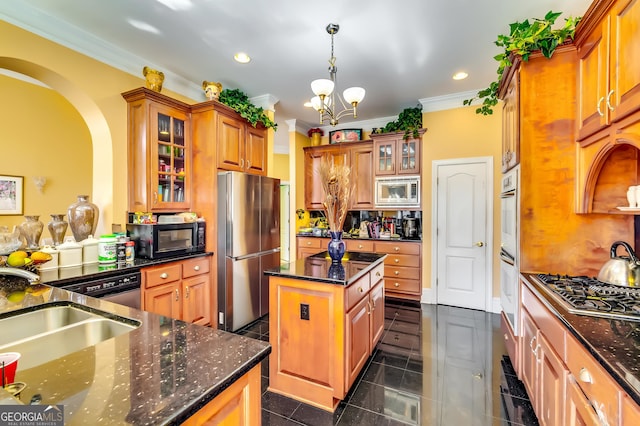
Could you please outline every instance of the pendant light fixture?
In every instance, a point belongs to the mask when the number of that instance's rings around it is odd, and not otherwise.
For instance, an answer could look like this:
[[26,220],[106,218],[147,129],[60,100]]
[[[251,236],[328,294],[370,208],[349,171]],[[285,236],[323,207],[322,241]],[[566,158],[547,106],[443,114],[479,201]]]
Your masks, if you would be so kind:
[[[329,120],[330,124],[334,126],[338,124],[339,119],[347,115],[352,115],[357,119],[357,106],[363,99],[365,95],[365,89],[361,87],[351,87],[344,90],[342,97],[335,92],[337,67],[335,66],[336,60],[334,53],[334,35],[339,31],[339,25],[330,23],[326,28],[331,37],[331,56],[329,60],[329,69],[330,79],[318,79],[311,82],[311,86],[312,90],[315,95],[311,100],[312,107],[320,113],[320,124],[323,124],[325,119]],[[336,104],[336,96],[343,110],[337,113],[336,109],[340,106]]]

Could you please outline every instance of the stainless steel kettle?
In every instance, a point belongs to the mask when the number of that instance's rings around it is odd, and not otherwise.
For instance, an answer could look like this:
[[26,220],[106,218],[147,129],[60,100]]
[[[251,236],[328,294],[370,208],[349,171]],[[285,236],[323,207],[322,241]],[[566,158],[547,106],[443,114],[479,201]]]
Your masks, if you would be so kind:
[[[623,286],[636,287],[640,286],[640,262],[632,249],[628,243],[621,241],[617,241],[612,244],[610,251],[610,257],[612,258],[605,263],[599,272],[598,276],[598,280],[606,283]],[[616,251],[619,246],[624,246],[630,257],[618,257]]]

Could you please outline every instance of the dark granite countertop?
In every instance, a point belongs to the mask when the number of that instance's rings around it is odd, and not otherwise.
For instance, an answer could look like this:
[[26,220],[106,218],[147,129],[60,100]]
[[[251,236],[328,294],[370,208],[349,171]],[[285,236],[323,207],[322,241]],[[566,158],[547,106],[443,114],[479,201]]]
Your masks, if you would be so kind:
[[27,383],[20,396],[20,402],[27,403],[39,393],[42,404],[64,404],[65,424],[120,424],[153,425],[181,423],[265,358],[272,350],[268,343],[223,331],[188,323],[45,285],[30,286],[21,302],[13,303],[6,298],[6,288],[0,288],[0,319],[17,310],[34,310],[44,304],[77,304],[89,310],[96,310],[141,322],[136,329],[42,364],[21,368],[19,360],[15,381]]
[[[379,241],[383,242],[387,241],[398,242],[410,242],[419,243],[423,241],[419,238],[364,238],[352,236],[347,233],[343,233],[343,240],[354,240],[375,241]],[[298,237],[323,238],[329,239],[329,236],[320,236],[309,234],[301,234],[299,233],[295,235]]]
[[370,270],[383,261],[387,254],[382,254],[362,252],[346,252],[341,263],[337,264],[332,263],[327,251],[326,251],[274,268],[263,271],[265,275],[284,277],[324,283],[348,286],[370,271]]
[[526,284],[537,295],[542,299],[545,304],[568,329],[576,338],[611,375],[616,382],[623,388],[636,403],[640,404],[640,321],[630,321],[575,314],[568,312],[566,308],[547,293],[543,288],[543,284],[536,279],[536,274],[528,273],[523,273]]
[[[136,258],[132,264],[119,265],[115,263],[109,264],[98,264],[100,263],[86,264],[75,267],[62,267],[50,269],[45,269],[38,272],[41,277],[41,282],[50,285],[58,287],[81,281],[112,277],[133,272],[139,272],[141,268],[194,258],[205,256],[212,256],[214,252],[203,252],[199,253],[184,254],[160,259],[148,259]],[[46,262],[43,266],[46,266]]]

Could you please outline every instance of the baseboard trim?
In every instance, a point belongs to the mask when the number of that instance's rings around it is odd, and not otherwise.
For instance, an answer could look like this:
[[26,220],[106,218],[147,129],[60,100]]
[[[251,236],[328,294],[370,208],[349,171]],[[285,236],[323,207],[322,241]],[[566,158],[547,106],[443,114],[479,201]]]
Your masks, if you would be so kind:
[[[422,290],[420,303],[425,304],[436,304],[435,296],[435,292],[430,288],[423,288]],[[502,311],[500,297],[492,297],[492,304],[488,312],[495,313],[499,313]]]

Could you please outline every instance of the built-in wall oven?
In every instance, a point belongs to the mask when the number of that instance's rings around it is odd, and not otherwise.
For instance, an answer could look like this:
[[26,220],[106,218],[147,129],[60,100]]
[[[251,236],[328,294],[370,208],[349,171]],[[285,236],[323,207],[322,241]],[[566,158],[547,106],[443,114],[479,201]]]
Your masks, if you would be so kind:
[[519,272],[519,255],[518,251],[519,239],[518,223],[519,211],[519,167],[518,165],[503,175],[501,189],[501,237],[500,260],[500,297],[502,309],[515,335],[519,335],[519,312],[518,308],[519,292],[518,276]]

